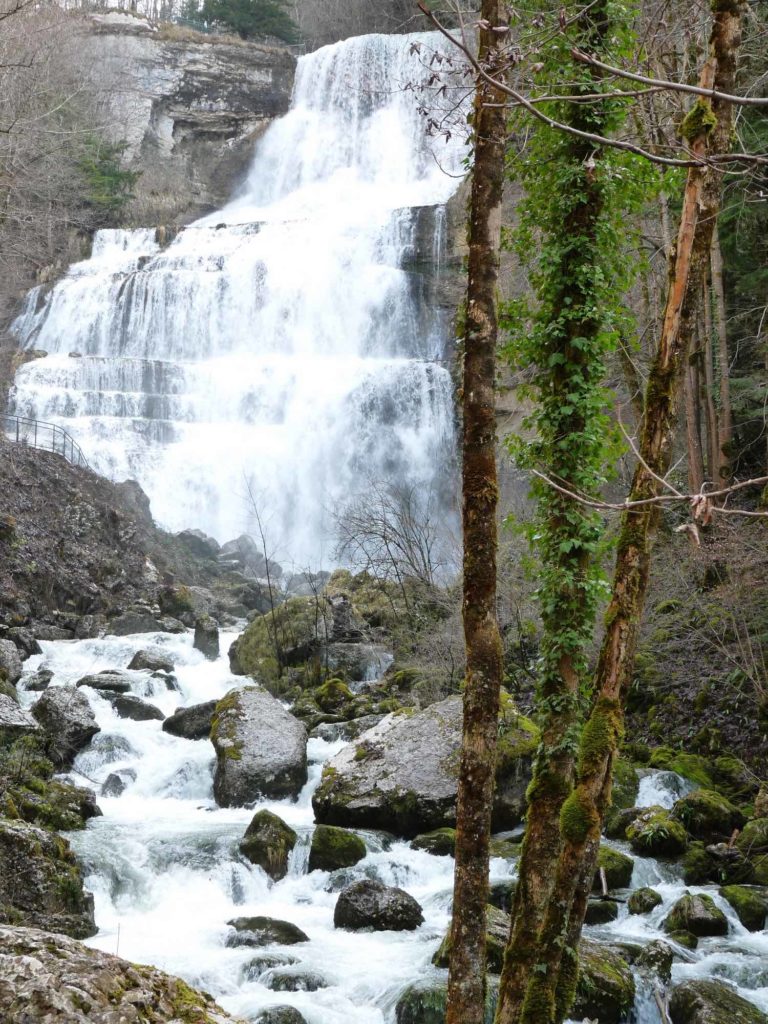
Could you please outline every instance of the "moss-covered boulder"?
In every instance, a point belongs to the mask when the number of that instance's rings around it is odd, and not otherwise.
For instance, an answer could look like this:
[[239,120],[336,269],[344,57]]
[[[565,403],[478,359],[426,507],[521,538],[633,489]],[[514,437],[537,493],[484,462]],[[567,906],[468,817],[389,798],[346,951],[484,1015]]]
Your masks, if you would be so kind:
[[32,929],[0,926],[0,1019],[7,1024],[44,1021],[71,1024],[138,1024],[145,1021],[154,1024],[242,1024],[221,1009],[210,996],[195,990],[179,979],[148,966],[137,965],[86,946],[65,936]]
[[687,832],[680,822],[673,819],[667,810],[657,806],[643,810],[625,831],[633,851],[643,855],[659,857],[673,857],[684,853],[688,844]]
[[768,855],[768,818],[755,818],[747,823],[735,843],[737,849],[747,857],[754,859],[761,855]]
[[281,945],[293,945],[309,941],[308,936],[297,926],[290,922],[263,916],[231,918],[227,923],[235,931],[227,937],[226,943],[227,947],[260,947],[274,944]]
[[635,982],[630,966],[617,950],[583,938],[579,945],[579,967],[575,1001],[569,1015],[577,1019],[587,1018],[600,1020],[600,1024],[617,1024],[624,1019],[634,1003],[635,993]]
[[751,1003],[743,998],[728,985],[719,981],[699,979],[692,979],[678,986],[673,990],[670,1001],[670,1012],[672,1024],[768,1024],[768,1016]]
[[81,873],[68,842],[54,833],[22,821],[0,819],[0,922],[59,932],[81,939],[96,934],[92,895],[84,890]]
[[634,765],[623,757],[618,757],[615,762],[613,773],[611,797],[611,809],[616,810],[627,809],[635,806],[639,789],[639,778]]
[[314,691],[313,696],[315,702],[321,711],[330,714],[339,713],[354,697],[353,693],[344,681],[339,678],[330,678]]
[[255,687],[231,690],[215,707],[210,735],[217,759],[214,775],[214,795],[219,806],[247,806],[263,796],[278,798],[297,796],[307,779],[307,735],[305,727],[286,711],[282,704],[266,692]]
[[643,947],[635,962],[636,968],[649,974],[655,975],[666,984],[670,981],[672,965],[674,957],[674,951],[669,944],[661,940],[654,940]]
[[[396,1006],[395,1015],[396,1024],[444,1024],[447,1000],[447,985],[439,982],[425,982],[409,986],[401,996]],[[498,998],[498,985],[494,979],[490,979],[487,987],[484,1017],[484,1024],[492,1024]]]
[[661,895],[655,890],[649,887],[643,887],[632,893],[628,901],[628,909],[629,913],[635,915],[648,913],[663,902]]
[[712,842],[718,839],[728,839],[735,829],[741,829],[746,820],[745,815],[726,798],[715,791],[704,789],[698,789],[677,801],[672,809],[671,817],[682,823],[689,834],[696,839]]
[[712,768],[709,761],[700,755],[675,751],[667,747],[659,747],[652,751],[650,761],[650,767],[674,772],[679,775],[700,786],[710,789],[715,788]]
[[363,840],[358,836],[343,828],[321,824],[316,826],[312,838],[309,861],[309,871],[322,870],[331,871],[352,866],[364,858],[367,852]]
[[[391,714],[339,753],[325,766],[320,786],[312,798],[316,820],[322,823],[357,828],[383,829],[408,838],[437,829],[454,826],[462,727],[462,701],[458,695],[413,713]],[[538,741],[535,726],[518,716],[514,725],[510,719],[504,723],[502,751],[497,772],[492,825],[499,831],[515,827],[522,819],[526,805],[525,794],[530,777],[532,757]]]
[[[487,968],[490,973],[497,974],[501,973],[505,948],[508,940],[510,928],[510,915],[491,905],[487,905],[486,910],[486,944]],[[448,968],[451,948],[450,928],[433,958],[433,964],[438,967]]]
[[606,899],[590,899],[587,906],[585,917],[585,923],[588,925],[599,925],[606,924],[618,918],[618,905],[614,900]]
[[768,899],[764,890],[751,888],[739,885],[728,885],[720,888],[719,893],[730,905],[736,913],[742,925],[749,931],[756,932],[764,929],[768,912]]
[[454,856],[456,837],[456,829],[446,827],[416,836],[412,843],[413,848],[425,851],[436,856]]
[[287,874],[289,857],[297,841],[297,833],[276,815],[266,810],[260,810],[252,819],[239,845],[240,852],[252,863],[260,867],[276,882]]
[[683,930],[678,931],[672,931],[668,932],[669,939],[686,949],[691,950],[695,950],[698,945],[698,938],[690,932]]
[[606,884],[608,889],[626,888],[630,886],[634,866],[634,862],[632,858],[623,853],[605,845],[601,845],[598,854],[597,868],[593,882],[593,890],[602,891],[602,872],[605,876]]
[[275,1006],[263,1011],[254,1019],[254,1024],[306,1024],[306,1020],[298,1010],[293,1007],[287,1006]]
[[664,930],[669,933],[686,931],[699,938],[711,936],[723,936],[728,934],[728,922],[724,914],[716,905],[711,896],[704,894],[695,894],[686,893],[675,904],[663,923]]

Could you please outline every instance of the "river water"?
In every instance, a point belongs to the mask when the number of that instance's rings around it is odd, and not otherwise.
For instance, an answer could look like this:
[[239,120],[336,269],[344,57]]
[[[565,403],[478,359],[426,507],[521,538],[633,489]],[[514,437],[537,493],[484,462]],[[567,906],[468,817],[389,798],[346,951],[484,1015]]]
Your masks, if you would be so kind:
[[[343,744],[309,739],[310,776],[298,800],[270,801],[256,805],[274,811],[300,834],[287,878],[275,883],[239,855],[236,847],[255,809],[217,809],[212,796],[213,747],[208,740],[190,741],[163,734],[160,722],[135,722],[118,718],[107,701],[86,689],[102,731],[76,761],[73,779],[99,789],[110,773],[131,768],[137,777],[119,798],[98,797],[104,815],[69,837],[85,869],[86,884],[94,893],[99,934],[88,942],[102,950],[160,967],[213,994],[226,1009],[249,1020],[270,1005],[294,1005],[310,1024],[394,1024],[397,999],[410,983],[444,979],[446,973],[431,966],[431,958],[449,922],[453,859],[413,850],[408,843],[375,833],[362,833],[369,853],[356,867],[340,872],[307,871],[308,848],[313,826],[311,795],[318,782],[323,762]],[[226,653],[213,663],[193,648],[191,633],[178,636],[155,634],[41,644],[44,653],[25,662],[25,675],[44,664],[55,673],[52,685],[73,684],[85,674],[109,668],[125,668],[137,649],[160,648],[175,664],[179,690],[172,691],[145,671],[132,672],[132,692],[148,699],[168,715],[177,707],[219,698],[243,680],[230,674]],[[690,891],[708,891],[729,918],[729,936],[702,940],[694,953],[680,949],[672,980],[704,976],[725,979],[768,1012],[768,935],[747,932],[714,887],[690,887]],[[333,912],[339,888],[363,876],[406,888],[424,907],[424,924],[414,933],[351,933],[333,928]],[[677,867],[649,858],[636,858],[632,886],[652,885],[663,897],[663,904],[648,915],[630,916],[622,904],[618,921],[586,930],[598,939],[644,943],[663,936],[660,923],[684,890]],[[248,966],[262,950],[227,948],[228,919],[259,914],[293,922],[305,931],[311,941],[300,946],[267,948],[264,952],[298,957],[299,963],[263,972]],[[670,804],[688,785],[673,773],[656,773],[643,779],[640,802]],[[633,1024],[662,1024],[651,987],[640,978]],[[318,977],[324,986],[314,991],[275,991],[283,976],[298,972]],[[515,877],[513,861],[492,860],[492,881]],[[22,701],[29,706],[38,695],[25,691],[21,681]],[[236,633],[222,634],[224,653]]]

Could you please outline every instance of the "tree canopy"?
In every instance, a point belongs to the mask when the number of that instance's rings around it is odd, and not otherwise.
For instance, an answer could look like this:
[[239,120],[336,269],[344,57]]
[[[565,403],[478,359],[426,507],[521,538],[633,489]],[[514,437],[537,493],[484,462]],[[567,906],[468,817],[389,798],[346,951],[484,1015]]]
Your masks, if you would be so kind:
[[292,43],[298,41],[298,32],[286,8],[285,0],[204,0],[201,14],[204,20],[233,30],[243,39],[265,36],[274,36],[286,42]]

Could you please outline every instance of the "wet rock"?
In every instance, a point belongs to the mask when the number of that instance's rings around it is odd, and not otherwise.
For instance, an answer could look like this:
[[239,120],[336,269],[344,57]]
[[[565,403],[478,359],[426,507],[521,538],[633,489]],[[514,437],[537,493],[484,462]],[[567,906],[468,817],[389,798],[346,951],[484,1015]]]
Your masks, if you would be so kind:
[[604,899],[598,900],[591,899],[588,903],[584,922],[588,925],[597,925],[606,924],[618,918],[618,904],[613,900]]
[[669,939],[686,949],[691,950],[695,950],[698,945],[698,938],[694,935],[687,931],[682,930],[680,931],[672,931],[668,933]]
[[363,840],[353,833],[339,827],[322,825],[316,825],[312,838],[309,860],[309,871],[322,870],[331,871],[352,866],[364,858],[367,852]]
[[258,1015],[255,1019],[255,1024],[307,1024],[306,1020],[299,1011],[292,1007],[288,1006],[278,1006],[269,1008]]
[[684,853],[689,843],[685,828],[677,821],[672,818],[669,812],[657,805],[643,810],[627,828],[626,835],[634,852],[647,856],[664,857],[673,857]]
[[320,975],[309,970],[298,970],[289,968],[270,972],[269,976],[261,982],[271,990],[282,992],[313,992],[328,987],[327,981]]
[[244,806],[263,796],[280,798],[297,795],[307,780],[307,734],[304,726],[289,714],[280,703],[269,694],[254,687],[229,692],[216,706],[211,735],[217,758],[214,779],[214,796],[220,806]]
[[24,627],[12,627],[7,630],[6,638],[14,643],[18,651],[22,661],[34,655],[41,654],[42,650],[37,640],[31,630]]
[[131,670],[148,670],[152,672],[162,671],[168,673],[173,673],[175,667],[172,660],[159,651],[151,649],[143,649],[136,652],[133,656],[127,668]]
[[174,736],[191,740],[207,739],[210,735],[217,701],[214,700],[188,707],[180,707],[163,722],[162,730]]
[[[462,706],[461,697],[453,697],[410,715],[390,715],[339,753],[325,768],[320,786],[312,798],[317,822],[348,827],[380,829],[408,837],[455,824],[455,809],[461,730]],[[537,741],[535,733],[524,718],[505,730],[503,752],[500,756],[494,806],[494,829],[501,830],[514,827],[521,820],[525,805],[525,790],[530,778],[530,763]]]
[[58,769],[70,768],[75,757],[100,731],[86,695],[74,687],[52,687],[45,691],[41,697],[32,708],[31,712],[46,734],[46,754]]
[[720,888],[719,893],[730,905],[736,913],[741,923],[748,931],[755,932],[763,930],[765,926],[768,909],[768,899],[763,889],[755,889],[737,885],[728,885]]
[[656,976],[666,984],[670,982],[674,952],[668,944],[661,940],[654,940],[643,947],[635,962],[635,966],[639,969]]
[[110,702],[119,717],[134,721],[163,721],[165,717],[162,711],[154,705],[147,702],[133,695],[120,693],[110,697]]
[[86,686],[99,691],[104,691],[108,693],[126,693],[130,691],[132,683],[131,677],[120,670],[105,670],[98,673],[86,675],[77,681],[76,686],[81,687]]
[[297,841],[297,833],[278,816],[266,810],[262,810],[253,817],[239,845],[240,852],[252,863],[261,867],[275,882],[287,874],[289,856]]
[[[414,984],[408,987],[398,1000],[395,1011],[396,1024],[444,1024],[446,1015],[447,993],[447,985],[428,981]],[[489,979],[486,996],[485,1013],[485,1022],[492,1022],[498,997],[498,985],[494,979]]]
[[24,736],[33,735],[40,732],[40,726],[33,716],[28,712],[19,707],[18,702],[4,692],[0,692],[0,744],[7,746]]
[[15,685],[21,677],[22,673],[22,660],[16,645],[11,640],[5,639],[0,639],[0,680]]
[[185,628],[184,624],[177,619],[170,616],[162,616],[158,617],[145,609],[137,609],[127,611],[112,619],[109,623],[106,631],[107,635],[126,636],[136,634],[157,632],[178,633],[184,632]]
[[75,627],[74,634],[76,639],[86,639],[99,637],[106,629],[107,621],[106,616],[99,614],[88,614],[79,618]]
[[723,982],[700,979],[694,979],[685,982],[674,989],[670,1000],[670,1013],[672,1024],[768,1024],[768,1016],[751,1003],[744,999],[729,986]]
[[41,692],[47,689],[52,679],[54,674],[51,670],[44,668],[40,668],[24,680],[24,687],[27,691],[36,692]]
[[630,914],[643,914],[648,913],[663,902],[661,895],[655,890],[649,887],[643,887],[633,892],[628,899],[628,909]]
[[209,536],[202,531],[197,529],[187,529],[176,534],[177,539],[181,541],[191,552],[199,557],[208,559],[215,560],[220,551],[220,545],[215,539]]
[[338,898],[334,913],[334,927],[355,931],[367,929],[378,931],[393,931],[414,930],[423,923],[422,909],[416,900],[402,889],[387,886],[375,880],[365,879],[354,883],[342,891]]
[[136,773],[133,769],[125,768],[109,774],[101,787],[101,795],[109,797],[117,797],[121,796],[131,783],[136,780]]
[[82,878],[68,842],[56,834],[25,822],[0,819],[0,913],[3,921],[63,933],[80,939],[96,934],[93,912],[93,897],[83,889]]
[[583,938],[579,945],[579,968],[575,1002],[570,1013],[574,1019],[588,1018],[597,1020],[602,1024],[616,1024],[624,1019],[634,1003],[635,993],[635,982],[630,966],[620,954],[611,947]]
[[602,891],[602,883],[601,868],[605,876],[607,889],[627,888],[630,884],[634,867],[634,859],[608,846],[601,845],[599,849],[597,867],[593,883],[593,891]]
[[[509,936],[511,919],[509,915],[493,905],[487,905],[486,910],[486,946],[487,968],[491,974],[500,974],[502,969],[504,952]],[[432,960],[434,965],[441,968],[448,968],[451,949],[450,927]]]
[[43,641],[55,641],[70,640],[74,638],[74,630],[48,623],[38,622],[34,622],[31,627],[34,637]]
[[492,883],[489,888],[488,903],[509,915],[512,910],[516,889],[516,880],[503,880],[503,881]]
[[285,954],[265,953],[254,957],[245,964],[241,971],[242,979],[248,981],[258,981],[261,976],[266,972],[278,967],[283,967],[299,963],[298,958]]
[[728,932],[728,924],[725,916],[709,895],[685,893],[675,904],[663,923],[664,930],[670,933],[686,931],[697,937],[716,936],[725,936]]
[[411,844],[414,849],[423,850],[435,856],[454,856],[456,837],[456,830],[452,828],[441,828],[416,836]]
[[0,926],[0,1019],[7,1024],[142,1024],[148,1009],[155,1024],[177,1024],[195,1021],[210,1024],[239,1024],[222,1010],[210,997],[191,988],[185,983],[152,967],[135,965],[82,944],[64,936],[34,929]]
[[759,855],[768,854],[768,818],[755,818],[748,822],[736,840],[735,844],[738,850],[747,857],[754,858]]
[[716,839],[728,839],[735,829],[740,829],[745,823],[746,819],[743,813],[722,795],[711,790],[698,789],[677,801],[672,809],[671,817],[682,823],[689,834],[696,839],[710,842]]
[[193,646],[198,650],[209,660],[216,660],[219,656],[220,651],[219,644],[219,634],[218,627],[214,619],[209,615],[198,615],[195,620]]
[[309,937],[297,926],[289,922],[261,916],[235,918],[226,923],[236,930],[233,934],[229,936],[226,943],[227,947],[237,947],[241,946],[256,947],[274,944],[285,945],[292,945],[309,941]]

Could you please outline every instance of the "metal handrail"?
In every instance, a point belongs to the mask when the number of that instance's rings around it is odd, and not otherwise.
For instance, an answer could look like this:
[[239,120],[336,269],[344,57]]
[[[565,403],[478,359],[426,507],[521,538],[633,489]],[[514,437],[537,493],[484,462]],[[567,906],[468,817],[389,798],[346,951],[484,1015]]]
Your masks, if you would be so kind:
[[38,449],[50,451],[61,455],[73,465],[90,468],[82,450],[67,431],[57,424],[11,415],[2,415],[3,431],[6,438],[14,442]]

